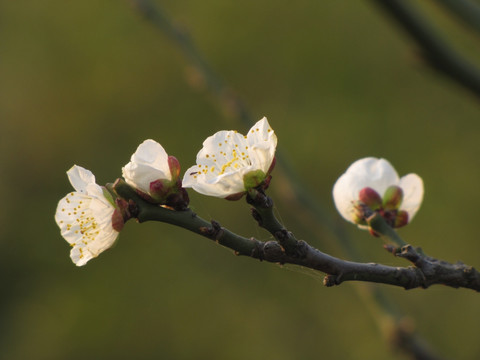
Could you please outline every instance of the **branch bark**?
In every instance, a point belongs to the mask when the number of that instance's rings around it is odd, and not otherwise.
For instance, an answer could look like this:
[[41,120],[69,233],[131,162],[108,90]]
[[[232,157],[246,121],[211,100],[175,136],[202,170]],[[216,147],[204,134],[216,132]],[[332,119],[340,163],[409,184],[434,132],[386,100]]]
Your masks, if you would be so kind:
[[435,284],[441,284],[456,288],[468,288],[480,292],[480,273],[472,267],[461,263],[453,264],[426,256],[418,252],[410,245],[403,246],[395,255],[409,260],[414,265],[409,267],[395,267],[372,263],[362,263],[343,260],[322,252],[302,240],[297,240],[294,235],[283,227],[272,215],[273,202],[263,194],[259,193],[258,199],[250,199],[249,203],[255,207],[255,219],[274,236],[275,240],[262,242],[254,238],[243,237],[228,230],[215,221],[210,222],[198,216],[191,210],[177,211],[149,203],[144,200],[129,186],[122,180],[118,179],[113,188],[118,195],[130,203],[130,214],[140,222],[151,221],[160,221],[184,228],[214,241],[235,251],[236,255],[242,255],[274,263],[298,265],[320,271],[327,274],[323,284],[329,287],[348,281],[358,281],[380,283],[403,287],[404,289],[425,288]]

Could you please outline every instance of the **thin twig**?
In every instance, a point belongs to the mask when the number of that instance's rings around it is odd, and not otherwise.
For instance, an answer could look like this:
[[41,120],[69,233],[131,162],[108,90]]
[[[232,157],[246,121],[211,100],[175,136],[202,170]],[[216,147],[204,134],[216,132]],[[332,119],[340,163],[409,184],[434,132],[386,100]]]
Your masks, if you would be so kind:
[[419,46],[426,60],[435,68],[471,91],[478,96],[480,96],[480,73],[477,68],[462,57],[443,41],[431,24],[406,0],[372,0],[379,6],[401,26],[412,38]]
[[469,0],[435,0],[440,4],[446,8],[452,11],[460,19],[466,24],[473,29],[478,32],[480,32],[480,7],[478,3],[473,2]]
[[346,281],[361,281],[388,284],[402,287],[406,289],[425,288],[435,284],[441,284],[457,288],[462,287],[480,291],[480,273],[473,268],[460,263],[454,265],[421,255],[409,245],[403,247],[401,252],[395,254],[412,262],[416,266],[410,267],[394,267],[372,263],[360,263],[343,260],[324,253],[301,240],[297,240],[293,234],[286,229],[273,217],[273,202],[254,199],[249,201],[256,209],[255,219],[275,237],[274,241],[261,242],[253,238],[246,238],[236,234],[220,226],[216,221],[210,222],[203,219],[188,209],[184,211],[176,211],[146,202],[128,185],[120,179],[112,186],[116,193],[125,200],[135,203],[137,211],[133,215],[139,222],[152,221],[160,221],[181,227],[213,240],[222,245],[232,249],[239,255],[243,255],[275,263],[298,265],[320,271],[327,274],[324,281],[325,286],[339,285]]
[[238,97],[211,68],[198,49],[188,32],[170,19],[159,5],[155,5],[149,0],[129,0],[139,13],[172,41],[178,48],[196,72],[203,80],[207,89],[214,97],[226,113],[232,114],[239,119],[245,124],[251,124],[253,119],[244,103]]

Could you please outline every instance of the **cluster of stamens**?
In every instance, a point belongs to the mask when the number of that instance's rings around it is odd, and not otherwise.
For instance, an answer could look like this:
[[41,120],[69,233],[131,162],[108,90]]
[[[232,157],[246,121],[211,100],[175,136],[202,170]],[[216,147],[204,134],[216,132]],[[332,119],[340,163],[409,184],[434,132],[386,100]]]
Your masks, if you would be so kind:
[[[88,209],[88,205],[91,200],[83,198],[83,201],[77,198],[82,196],[72,192],[65,197],[66,206],[61,208],[61,212],[65,214],[69,222],[64,225],[67,232],[72,232],[77,235],[81,235],[80,239],[70,244],[73,247],[79,245],[80,257],[81,259],[83,257],[81,245],[88,245],[89,242],[93,241],[100,232],[98,224],[95,218]],[[60,220],[60,224],[64,224],[64,220]]]
[[[231,134],[228,134],[223,142],[218,142],[216,146],[218,147],[219,151],[205,155],[205,160],[202,164],[198,164],[198,172],[192,176],[196,178],[198,173],[202,173],[206,175],[211,174],[217,176],[225,174],[230,169],[237,170],[251,165],[251,161],[248,152],[249,146],[241,143],[241,141],[233,144],[228,144],[231,140]],[[248,137],[244,136],[242,137],[245,139]],[[233,145],[233,149],[228,149],[232,147]],[[241,139],[235,139],[236,141]]]

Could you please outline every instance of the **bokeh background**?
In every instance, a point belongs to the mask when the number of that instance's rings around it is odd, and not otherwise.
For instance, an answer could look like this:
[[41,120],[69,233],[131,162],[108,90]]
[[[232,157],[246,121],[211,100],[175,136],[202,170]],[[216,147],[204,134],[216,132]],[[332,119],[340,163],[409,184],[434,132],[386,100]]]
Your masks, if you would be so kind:
[[[390,350],[368,304],[363,301],[352,283],[325,289],[321,275],[234,256],[231,252],[184,230],[160,223],[127,224],[115,247],[80,269],[71,264],[68,245],[61,237],[53,217],[58,200],[71,190],[65,172],[75,163],[93,171],[101,185],[115,180],[140,142],[149,137],[158,141],[187,168],[192,164],[204,138],[221,129],[248,130],[204,89],[201,81],[172,42],[137,14],[129,1],[0,1],[0,292],[0,359],[367,359],[404,358]],[[399,231],[404,238],[435,257],[480,267],[478,234],[480,163],[480,110],[477,97],[427,67],[410,41],[372,2],[288,1],[156,0],[176,22],[188,30],[209,64],[246,104],[255,119],[267,116],[279,139],[279,148],[332,222],[354,238],[360,256],[352,260],[407,266],[382,250],[380,241],[342,221],[331,201],[331,186],[352,161],[365,156],[386,157],[402,175],[414,171],[423,177],[426,187],[425,202],[411,225]],[[435,286],[427,290],[410,290],[376,285],[415,325],[417,333],[447,359],[480,359],[480,310],[478,293]],[[212,219],[246,236],[267,240],[270,235],[255,226],[246,203],[211,199],[191,192],[191,205],[203,218]],[[479,38],[430,1],[417,4],[442,35],[472,61],[480,65]],[[345,257],[332,232],[319,226],[313,232],[293,214],[280,182],[270,186],[279,214],[289,229],[315,246],[338,257]]]

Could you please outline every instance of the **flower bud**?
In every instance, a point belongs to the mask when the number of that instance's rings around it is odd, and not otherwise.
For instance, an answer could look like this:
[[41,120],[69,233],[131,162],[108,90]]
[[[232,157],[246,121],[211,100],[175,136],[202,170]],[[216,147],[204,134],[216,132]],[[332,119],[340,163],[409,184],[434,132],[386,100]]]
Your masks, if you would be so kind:
[[123,229],[124,225],[124,219],[122,213],[119,209],[115,209],[112,215],[112,226],[115,231],[119,232]]
[[393,185],[389,187],[388,187],[384,194],[383,201],[383,208],[386,210],[392,210],[399,209],[400,206],[403,200],[403,190],[398,186]]
[[407,212],[402,210],[400,212],[399,210],[395,219],[394,228],[397,228],[402,227],[408,224],[409,218],[409,216]]
[[150,185],[151,202],[163,204],[172,208],[176,210],[185,210],[188,206],[189,202],[189,198],[188,194],[184,188],[182,188],[182,182],[178,177],[176,181],[162,180],[161,179],[151,182]]
[[172,186],[171,183],[173,183],[169,180],[162,179],[158,179],[158,180],[153,181],[150,183],[150,187],[149,191],[150,195],[155,201],[162,202],[166,197],[170,191]]
[[127,201],[119,197],[118,196],[115,200],[115,206],[120,212],[122,216],[124,221],[130,220],[131,216],[129,209],[129,205]]
[[378,193],[373,189],[369,187],[364,187],[366,188],[361,189],[359,193],[359,200],[366,205],[372,210],[376,210],[380,208],[382,204],[382,199]]
[[181,168],[180,169],[180,164],[176,157],[172,156],[168,156],[168,164],[171,174],[172,180],[176,180],[179,177]]

